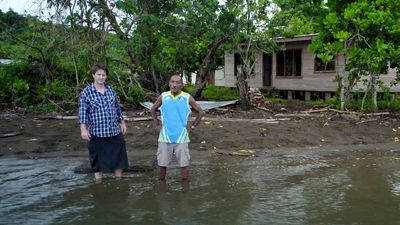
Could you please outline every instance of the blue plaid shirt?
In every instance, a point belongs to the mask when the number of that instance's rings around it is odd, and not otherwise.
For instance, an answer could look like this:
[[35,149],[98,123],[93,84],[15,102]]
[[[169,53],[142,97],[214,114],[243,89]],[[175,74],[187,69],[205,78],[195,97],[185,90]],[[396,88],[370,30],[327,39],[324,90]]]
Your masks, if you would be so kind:
[[122,112],[118,102],[117,96],[111,86],[105,83],[105,92],[106,93],[102,94],[95,89],[94,83],[86,87],[82,92],[80,96],[79,116],[79,120],[81,124],[85,124],[88,128],[90,134],[100,137],[107,137],[116,136],[120,134],[119,122],[123,120]]

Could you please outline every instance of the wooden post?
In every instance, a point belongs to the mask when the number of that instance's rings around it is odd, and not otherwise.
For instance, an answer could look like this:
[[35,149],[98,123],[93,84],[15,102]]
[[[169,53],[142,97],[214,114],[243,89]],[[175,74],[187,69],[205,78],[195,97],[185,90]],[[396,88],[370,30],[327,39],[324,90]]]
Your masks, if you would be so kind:
[[311,92],[307,91],[305,93],[305,101],[310,101],[311,99]]
[[292,100],[293,98],[293,92],[291,91],[287,91],[287,96],[288,100]]

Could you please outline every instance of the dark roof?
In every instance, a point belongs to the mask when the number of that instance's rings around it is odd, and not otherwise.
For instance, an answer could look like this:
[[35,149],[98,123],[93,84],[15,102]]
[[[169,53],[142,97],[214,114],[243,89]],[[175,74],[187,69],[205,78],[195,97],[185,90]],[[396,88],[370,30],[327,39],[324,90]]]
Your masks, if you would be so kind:
[[276,40],[277,43],[295,42],[300,41],[311,41],[314,37],[318,35],[317,33],[313,34],[297,35],[289,38],[287,37],[277,37]]

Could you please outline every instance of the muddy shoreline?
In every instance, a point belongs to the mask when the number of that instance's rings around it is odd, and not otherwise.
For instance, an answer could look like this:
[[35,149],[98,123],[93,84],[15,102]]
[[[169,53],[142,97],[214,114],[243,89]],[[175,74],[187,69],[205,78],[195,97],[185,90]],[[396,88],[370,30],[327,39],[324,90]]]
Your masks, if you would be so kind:
[[[206,114],[201,124],[191,136],[190,148],[193,156],[200,154],[230,155],[237,151],[250,151],[258,155],[280,154],[285,152],[308,151],[324,151],[334,154],[345,151],[349,153],[364,150],[371,152],[393,151],[397,152],[400,134],[400,119],[393,114],[365,118],[346,115],[327,113],[314,114],[307,116],[302,115],[296,116],[291,113],[278,117],[262,111],[242,112],[235,110],[218,110]],[[0,114],[0,133],[21,132],[18,136],[0,138],[0,156],[10,156],[14,155],[23,156],[54,156],[87,155],[86,143],[80,139],[79,126],[78,121],[74,119],[63,120],[45,119],[43,115],[28,115]],[[137,161],[149,162],[153,159],[157,146],[158,131],[154,129],[152,121],[127,121],[128,132],[125,137],[129,156]],[[133,117],[139,119],[149,115],[142,113],[142,117]]]

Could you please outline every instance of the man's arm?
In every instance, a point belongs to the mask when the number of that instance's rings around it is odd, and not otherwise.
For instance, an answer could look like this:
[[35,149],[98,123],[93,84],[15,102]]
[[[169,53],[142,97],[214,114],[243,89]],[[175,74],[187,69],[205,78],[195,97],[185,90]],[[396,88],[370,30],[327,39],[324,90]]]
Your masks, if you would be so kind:
[[204,111],[202,109],[191,95],[189,98],[189,103],[194,111],[197,113],[196,117],[194,121],[190,127],[192,131],[193,130],[194,130],[196,126],[200,123],[201,120],[204,115]]
[[115,92],[115,97],[116,101],[115,105],[118,118],[118,120],[120,128],[122,134],[125,134],[127,130],[127,129],[122,112],[121,106],[120,106],[118,98]]
[[88,108],[86,100],[86,95],[83,93],[81,93],[79,103],[79,118],[81,134],[81,138],[84,140],[89,141],[91,137],[86,124],[88,123],[88,113],[87,108]]
[[90,140],[91,136],[87,128],[86,124],[80,124],[81,136],[82,139],[88,141]]
[[161,129],[161,121],[158,119],[157,114],[156,112],[159,107],[161,106],[162,102],[162,96],[161,94],[153,105],[150,111],[151,113],[152,118],[155,126],[157,129]]

